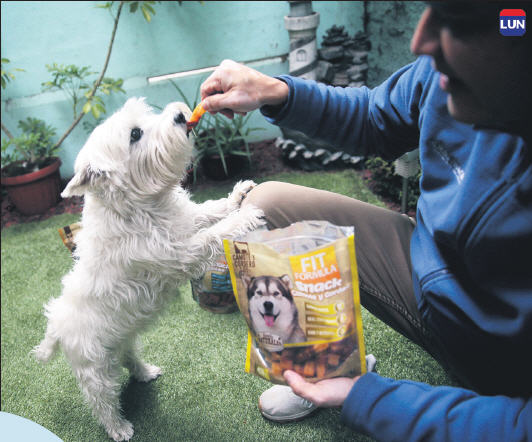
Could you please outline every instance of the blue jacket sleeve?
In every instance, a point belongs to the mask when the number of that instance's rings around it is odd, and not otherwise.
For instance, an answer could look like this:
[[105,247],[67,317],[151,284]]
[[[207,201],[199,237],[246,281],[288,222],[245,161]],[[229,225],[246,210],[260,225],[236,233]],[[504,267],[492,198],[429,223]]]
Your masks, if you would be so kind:
[[369,372],[358,380],[344,403],[341,416],[344,423],[354,429],[379,440],[416,441],[420,440],[443,441],[465,440],[470,441],[496,442],[505,441],[532,441],[532,400],[521,398],[513,398],[502,396],[481,396],[471,391],[455,387],[433,387],[426,384],[410,381],[397,381]]
[[420,57],[417,61],[399,70],[381,85],[373,89],[363,88],[344,88],[328,86],[317,82],[284,75],[278,77],[289,85],[289,95],[287,103],[273,114],[269,113],[267,107],[260,109],[269,121],[279,126],[303,132],[309,136],[323,140],[347,152],[358,155],[376,154],[386,158],[395,158],[407,151],[413,150],[418,146],[419,138],[418,120],[421,106],[435,74],[431,66],[429,57]]

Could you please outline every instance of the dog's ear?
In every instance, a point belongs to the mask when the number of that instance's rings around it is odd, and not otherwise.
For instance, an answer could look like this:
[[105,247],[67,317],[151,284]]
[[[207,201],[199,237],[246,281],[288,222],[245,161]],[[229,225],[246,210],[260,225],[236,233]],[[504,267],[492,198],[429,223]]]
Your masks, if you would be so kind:
[[292,289],[292,283],[291,279],[289,275],[285,274],[280,277],[281,281],[290,289]]
[[80,196],[84,194],[88,186],[92,184],[100,177],[105,174],[101,171],[93,169],[89,166],[83,168],[74,175],[65,188],[61,194],[62,198],[67,198],[73,196]]

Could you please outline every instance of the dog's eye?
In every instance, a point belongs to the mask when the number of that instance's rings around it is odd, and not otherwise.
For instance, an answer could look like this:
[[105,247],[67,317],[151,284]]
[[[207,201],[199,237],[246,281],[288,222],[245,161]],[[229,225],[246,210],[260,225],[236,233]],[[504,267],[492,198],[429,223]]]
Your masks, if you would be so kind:
[[278,291],[276,291],[272,294],[275,296],[279,296],[280,294],[280,292]]
[[262,296],[262,294],[263,294],[261,290],[257,290],[256,293],[257,295]]
[[130,138],[130,142],[132,143],[138,141],[141,137],[143,133],[141,129],[139,128],[133,128],[131,131]]

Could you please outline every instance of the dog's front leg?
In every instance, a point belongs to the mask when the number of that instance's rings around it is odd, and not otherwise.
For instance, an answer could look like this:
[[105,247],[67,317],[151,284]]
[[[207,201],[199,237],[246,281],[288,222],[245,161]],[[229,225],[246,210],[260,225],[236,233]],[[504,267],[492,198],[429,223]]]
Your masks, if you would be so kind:
[[227,198],[223,198],[216,200],[209,200],[203,203],[195,205],[194,211],[196,212],[195,223],[200,227],[207,226],[219,221],[232,212],[239,209],[243,200],[247,194],[256,184],[250,180],[236,182],[232,191]]
[[[187,256],[190,265],[187,271],[192,274],[196,274],[198,277],[205,272],[214,259],[223,253],[223,241],[224,237],[229,239],[241,236],[265,224],[264,214],[262,210],[252,205],[248,205],[231,213],[226,217],[209,227],[200,230],[189,239],[187,249],[189,252]],[[181,264],[186,264],[182,259]]]

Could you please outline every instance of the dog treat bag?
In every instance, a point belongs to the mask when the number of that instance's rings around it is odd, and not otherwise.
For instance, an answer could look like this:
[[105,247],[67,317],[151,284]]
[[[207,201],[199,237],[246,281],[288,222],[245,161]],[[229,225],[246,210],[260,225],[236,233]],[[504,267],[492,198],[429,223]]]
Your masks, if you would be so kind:
[[230,313],[238,310],[232,287],[227,263],[224,255],[221,255],[217,260],[200,279],[195,280],[191,280],[191,284],[193,299],[204,309],[216,313]]
[[245,369],[274,383],[286,384],[282,374],[284,370],[292,369],[312,382],[328,378],[342,376],[354,377],[366,371],[360,307],[358,278],[353,228],[336,226],[324,221],[306,221],[293,224],[286,228],[269,231],[261,229],[251,232],[239,240],[224,240],[225,252],[234,293],[240,310],[248,325],[248,342]]

